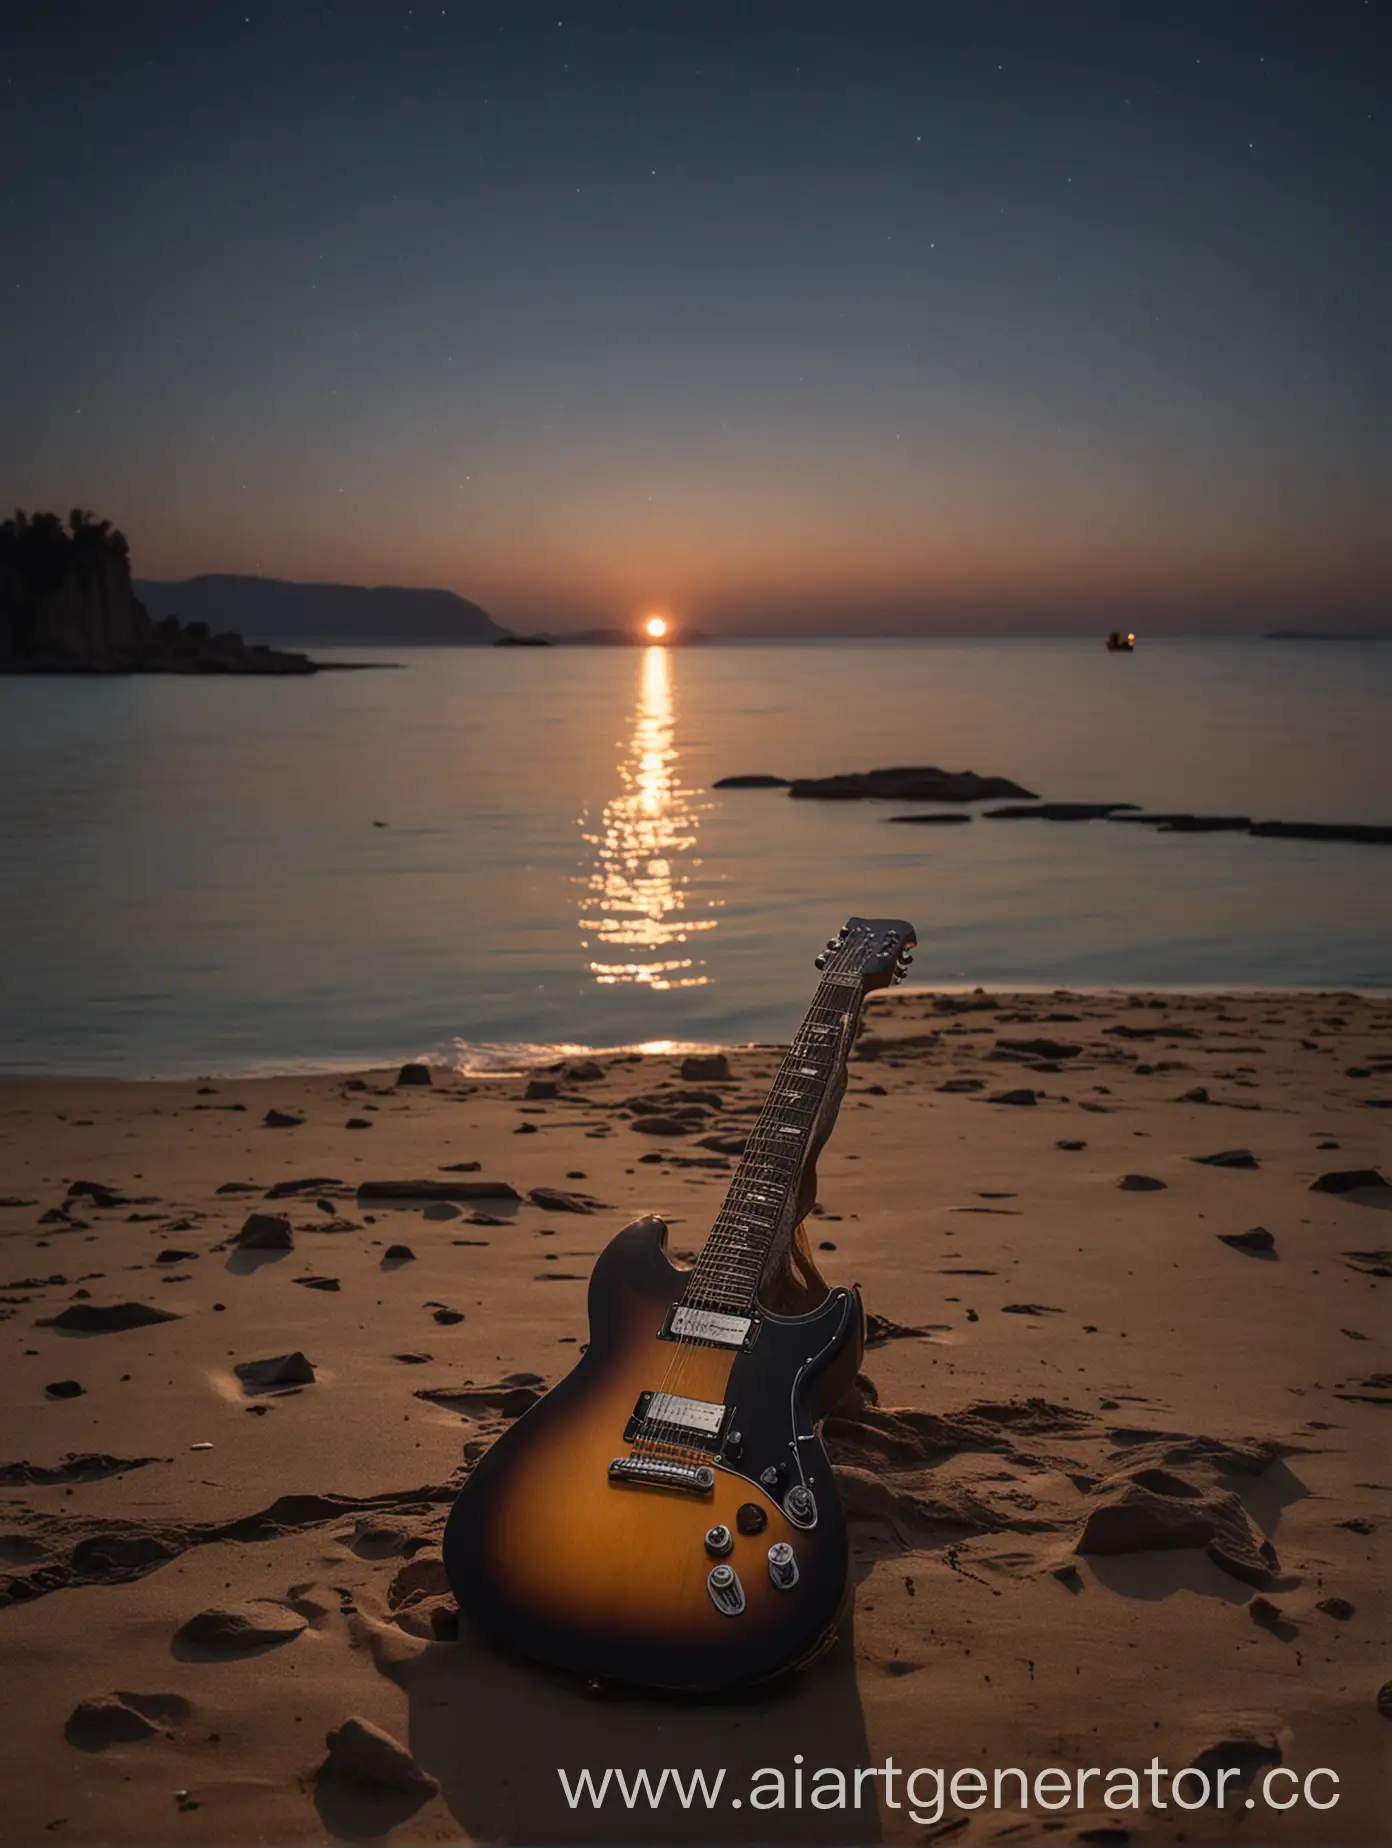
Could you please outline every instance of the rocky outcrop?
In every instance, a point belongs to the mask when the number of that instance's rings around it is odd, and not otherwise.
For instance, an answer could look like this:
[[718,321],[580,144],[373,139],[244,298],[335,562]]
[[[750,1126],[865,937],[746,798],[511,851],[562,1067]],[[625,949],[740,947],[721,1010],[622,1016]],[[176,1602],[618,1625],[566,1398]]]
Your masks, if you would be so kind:
[[317,668],[307,656],[247,645],[237,633],[212,634],[204,623],[181,624],[174,615],[155,623],[134,593],[130,575],[128,545],[124,535],[80,509],[72,511],[66,524],[56,515],[19,513],[0,525],[0,673],[141,673],[308,674]]
[[182,623],[172,615],[153,625],[153,645],[135,665],[133,671],[200,674],[305,675],[319,671],[319,664],[303,653],[273,649],[269,646],[245,642],[239,633],[210,634],[206,625],[199,622]]
[[1013,797],[1032,798],[1032,793],[1004,777],[982,777],[970,771],[949,772],[933,766],[891,768],[792,781],[788,795],[802,799],[845,800],[878,799],[966,802]]
[[1371,824],[1321,824],[1297,822],[1265,821],[1252,824],[1249,831],[1254,837],[1353,842],[1369,844],[1392,844],[1392,826]]
[[1249,831],[1252,825],[1250,817],[1198,815],[1186,812],[1172,813],[1112,812],[1105,817],[1111,821],[1149,826],[1162,833],[1180,832],[1191,833]]
[[1092,803],[1044,802],[1033,806],[1012,806],[986,812],[986,819],[1034,819],[1058,822],[1071,822],[1113,818],[1117,811],[1127,810],[1135,805],[1120,802]]

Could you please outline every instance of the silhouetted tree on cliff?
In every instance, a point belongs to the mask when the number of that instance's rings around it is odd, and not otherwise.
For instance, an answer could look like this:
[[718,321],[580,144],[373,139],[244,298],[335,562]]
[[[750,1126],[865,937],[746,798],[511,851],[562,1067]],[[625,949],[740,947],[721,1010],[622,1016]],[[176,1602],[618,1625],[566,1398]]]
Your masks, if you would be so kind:
[[125,560],[130,556],[127,539],[109,523],[80,508],[71,511],[66,528],[60,516],[48,511],[30,515],[19,508],[13,517],[0,524],[0,573],[9,573],[27,598],[41,598],[59,588],[77,557],[109,552]]
[[68,525],[72,544],[81,549],[115,552],[123,559],[129,559],[129,547],[125,535],[114,527],[109,520],[99,520],[89,511],[80,508],[70,511]]

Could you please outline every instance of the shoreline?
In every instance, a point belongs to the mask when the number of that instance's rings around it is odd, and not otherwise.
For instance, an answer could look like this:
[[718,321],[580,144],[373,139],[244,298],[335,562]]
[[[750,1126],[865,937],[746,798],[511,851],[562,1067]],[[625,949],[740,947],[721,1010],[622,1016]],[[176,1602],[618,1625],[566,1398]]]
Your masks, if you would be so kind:
[[[9,1067],[0,1062],[0,1082],[155,1084],[176,1084],[200,1081],[235,1082],[282,1078],[341,1078],[387,1074],[404,1063],[426,1063],[436,1071],[477,1079],[512,1076],[540,1070],[572,1058],[675,1057],[758,1051],[787,1045],[784,1041],[701,1040],[685,1038],[608,1043],[571,1042],[472,1042],[467,1051],[451,1059],[439,1046],[370,1056],[353,1056],[326,1064],[274,1059],[250,1066],[175,1069],[137,1073],[61,1067]],[[1114,984],[1092,987],[1012,982],[1000,985],[966,982],[902,987],[876,997],[874,1006],[911,1006],[936,996],[954,997],[982,993],[1009,1005],[1014,999],[1031,1003],[1047,998],[1100,1002],[1154,997],[1180,1003],[1187,997],[1248,1002],[1299,999],[1377,1001],[1392,999],[1392,986],[1233,984]]]

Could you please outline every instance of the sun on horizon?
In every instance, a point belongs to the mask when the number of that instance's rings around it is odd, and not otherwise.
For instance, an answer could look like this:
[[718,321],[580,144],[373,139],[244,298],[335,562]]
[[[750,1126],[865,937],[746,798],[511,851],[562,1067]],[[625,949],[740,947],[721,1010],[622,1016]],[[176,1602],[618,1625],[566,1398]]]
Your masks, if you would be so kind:
[[644,628],[648,637],[655,641],[661,640],[667,633],[668,625],[662,616],[652,616],[645,620]]

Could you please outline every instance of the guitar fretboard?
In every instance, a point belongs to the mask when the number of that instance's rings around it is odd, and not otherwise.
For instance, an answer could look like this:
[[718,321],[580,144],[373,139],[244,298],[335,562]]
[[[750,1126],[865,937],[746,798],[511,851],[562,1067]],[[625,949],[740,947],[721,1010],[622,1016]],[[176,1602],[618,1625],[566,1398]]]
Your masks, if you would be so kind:
[[688,1305],[731,1313],[747,1313],[754,1302],[768,1259],[777,1241],[790,1230],[790,1215],[809,1149],[828,1098],[839,1083],[862,998],[861,978],[848,974],[825,977],[755,1122],[723,1205],[681,1298]]

